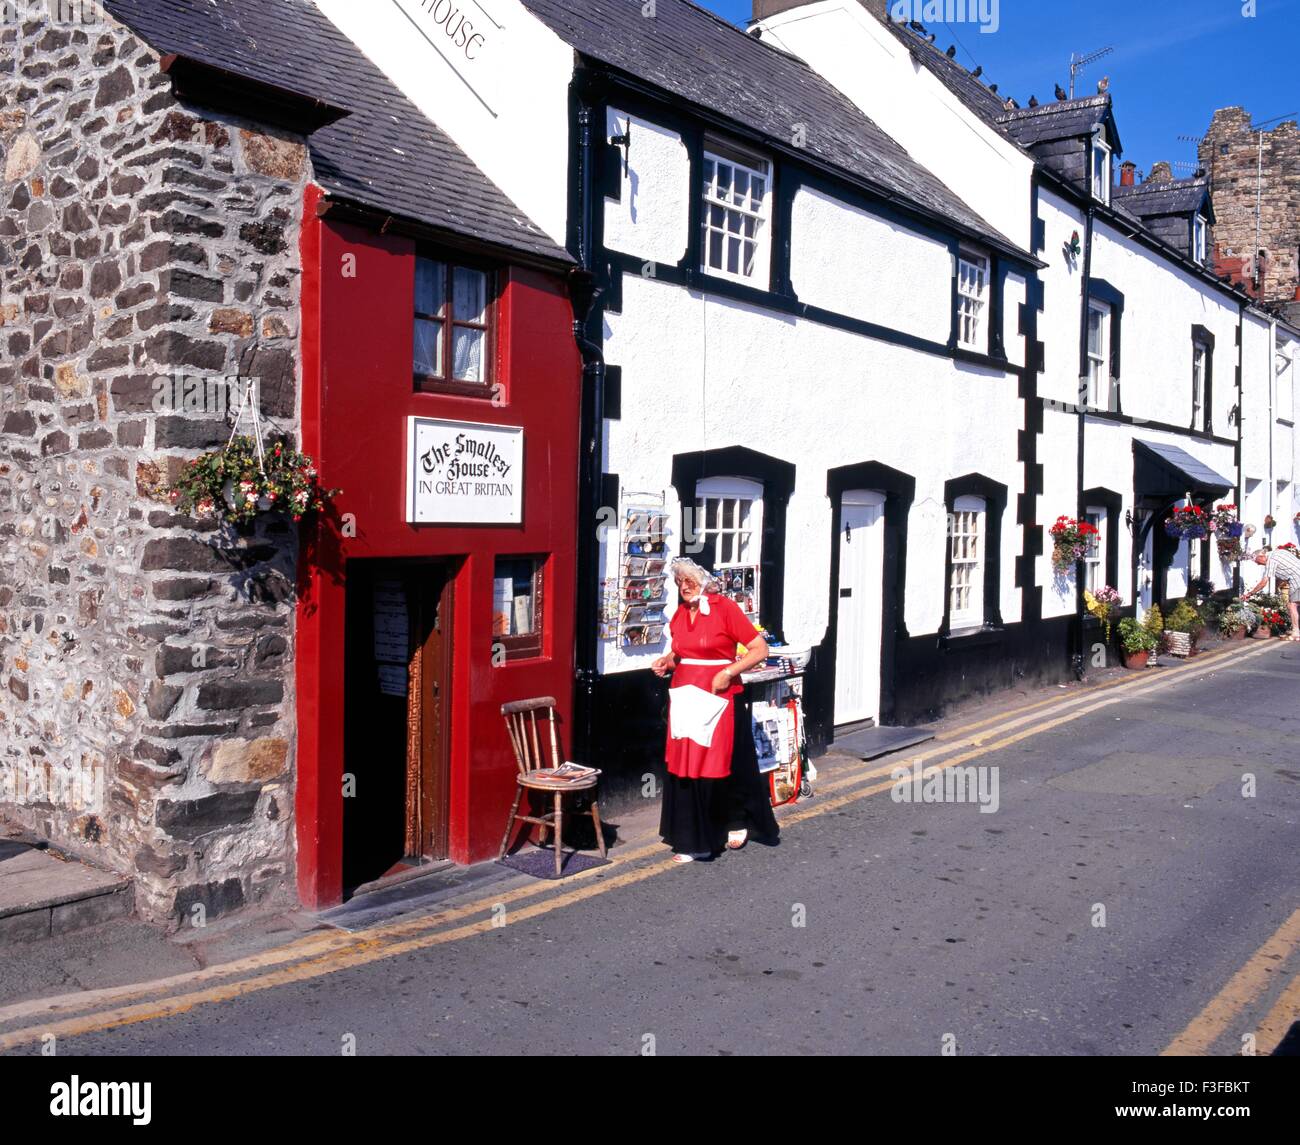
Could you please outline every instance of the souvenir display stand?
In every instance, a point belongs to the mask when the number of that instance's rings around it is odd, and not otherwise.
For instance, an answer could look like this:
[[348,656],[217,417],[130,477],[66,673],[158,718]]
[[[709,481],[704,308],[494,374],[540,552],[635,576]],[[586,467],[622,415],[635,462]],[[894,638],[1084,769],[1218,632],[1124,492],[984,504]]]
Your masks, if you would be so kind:
[[804,671],[808,658],[808,653],[792,653],[779,646],[773,648],[766,664],[740,676],[751,702],[752,727],[760,772],[767,777],[772,806],[780,806],[812,794],[808,773],[802,701]]

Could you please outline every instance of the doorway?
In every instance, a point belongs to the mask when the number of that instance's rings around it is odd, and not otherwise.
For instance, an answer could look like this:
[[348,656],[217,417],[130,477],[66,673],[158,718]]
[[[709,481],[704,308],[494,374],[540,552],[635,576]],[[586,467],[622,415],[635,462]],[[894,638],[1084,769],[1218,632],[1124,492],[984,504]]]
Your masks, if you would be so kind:
[[883,611],[884,519],[885,495],[876,491],[844,491],[841,501],[837,606],[837,646],[835,668],[834,724],[838,726],[879,720],[881,688],[881,650]]
[[365,560],[348,561],[346,601],[343,820],[343,879],[345,893],[373,880],[445,858],[448,844],[449,713],[451,661],[452,571],[445,563],[426,560]]

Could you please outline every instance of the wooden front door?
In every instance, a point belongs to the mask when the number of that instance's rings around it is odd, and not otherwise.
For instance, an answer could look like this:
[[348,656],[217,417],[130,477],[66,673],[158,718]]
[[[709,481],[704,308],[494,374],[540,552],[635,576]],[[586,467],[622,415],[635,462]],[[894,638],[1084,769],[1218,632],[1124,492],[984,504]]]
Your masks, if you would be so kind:
[[452,583],[447,565],[431,561],[359,560],[348,564],[347,610],[344,813],[344,884],[350,889],[401,869],[447,856]]

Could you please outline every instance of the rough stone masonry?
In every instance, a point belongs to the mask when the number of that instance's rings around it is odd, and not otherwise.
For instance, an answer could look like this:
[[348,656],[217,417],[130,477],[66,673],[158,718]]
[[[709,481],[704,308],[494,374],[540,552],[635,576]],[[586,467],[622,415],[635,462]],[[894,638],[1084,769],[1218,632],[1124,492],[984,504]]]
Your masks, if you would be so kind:
[[186,381],[258,378],[267,430],[297,436],[299,220],[310,160],[303,139],[176,102],[155,52],[102,12],[64,20],[25,4],[23,17],[0,22],[0,814],[93,861],[135,877],[137,906],[147,917],[185,922],[200,902],[209,915],[261,902],[293,901],[293,595],[297,537],[289,525],[262,525],[251,535],[231,536],[170,510],[166,486],[190,457],[227,441],[225,387]]

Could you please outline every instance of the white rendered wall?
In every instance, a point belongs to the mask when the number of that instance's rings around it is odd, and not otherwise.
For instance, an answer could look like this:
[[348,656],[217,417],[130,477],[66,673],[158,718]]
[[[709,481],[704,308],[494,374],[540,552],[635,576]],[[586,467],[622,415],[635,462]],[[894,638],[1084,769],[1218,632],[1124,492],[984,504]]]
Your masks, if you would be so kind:
[[[574,51],[515,0],[480,0],[464,13],[482,39],[469,50],[449,38],[417,0],[394,0],[384,3],[349,0],[313,0],[317,7],[432,121],[444,130],[492,182],[561,247],[566,241],[569,140],[568,90],[574,67]],[[416,24],[428,34],[436,48],[417,30]]]
[[[947,533],[944,482],[977,472],[1009,487],[1002,527],[1001,603],[1004,622],[1013,623],[1020,617],[1020,593],[1013,581],[1021,534],[1015,523],[1015,498],[1022,485],[1022,465],[1016,461],[1017,430],[1024,424],[1015,376],[954,364],[951,360],[639,276],[624,275],[622,313],[607,315],[606,361],[622,368],[622,419],[606,423],[607,469],[619,474],[622,490],[662,494],[673,522],[681,520],[670,478],[674,454],[739,445],[796,464],[796,485],[788,508],[785,562],[784,629],[790,644],[805,647],[821,642],[827,632],[832,508],[826,493],[827,469],[877,460],[916,478],[916,494],[909,520],[905,617],[912,635],[937,632],[944,612]],[[602,671],[644,668],[663,648],[624,649],[602,642]],[[619,555],[612,530],[603,552],[605,576],[615,576]]]
[[[760,22],[764,37],[806,61],[991,225],[1023,249],[1029,248],[1031,158],[976,117],[937,77],[918,67],[906,47],[854,0],[826,0],[777,14]],[[809,133],[817,131],[816,123],[807,125]]]
[[1083,254],[1070,261],[1063,250],[1077,231],[1081,246],[1086,237],[1082,215],[1079,210],[1054,194],[1040,188],[1038,214],[1044,220],[1045,250],[1038,255],[1048,265],[1039,272],[1043,288],[1044,311],[1038,317],[1038,338],[1044,345],[1044,371],[1039,377],[1039,394],[1050,400],[1071,405],[1078,402]]
[[1215,336],[1214,361],[1213,427],[1217,435],[1228,435],[1227,414],[1235,402],[1236,332],[1240,310],[1233,299],[1100,220],[1095,224],[1091,277],[1104,280],[1125,295],[1121,329],[1121,406],[1126,416],[1190,428],[1192,420],[1192,325],[1202,325]]
[[686,252],[689,231],[690,181],[689,154],[679,134],[611,107],[607,115],[607,137],[624,134],[631,120],[631,141],[621,182],[619,200],[605,199],[604,239],[606,247],[652,262],[676,265]]
[[944,344],[950,336],[952,321],[952,257],[948,245],[907,229],[819,191],[803,187],[796,193],[792,209],[790,244],[790,280],[800,302],[875,323]]

